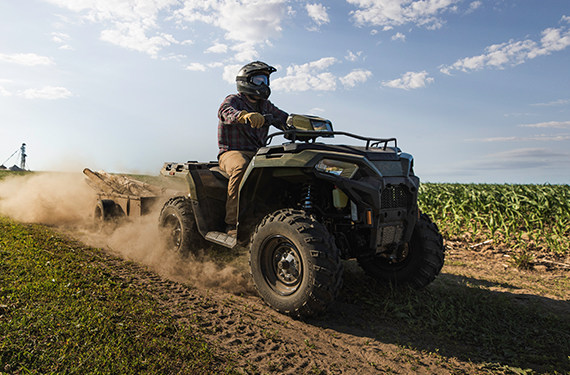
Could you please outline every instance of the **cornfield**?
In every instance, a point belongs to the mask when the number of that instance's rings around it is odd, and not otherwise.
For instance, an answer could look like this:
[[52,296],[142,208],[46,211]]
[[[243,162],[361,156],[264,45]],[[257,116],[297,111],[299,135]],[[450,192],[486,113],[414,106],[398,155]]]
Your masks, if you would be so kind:
[[561,255],[568,254],[570,246],[570,185],[518,185],[425,183],[420,187],[419,202],[420,209],[431,216],[438,225],[443,235],[447,238],[459,237],[472,241],[492,240],[509,246],[515,249],[552,252]]

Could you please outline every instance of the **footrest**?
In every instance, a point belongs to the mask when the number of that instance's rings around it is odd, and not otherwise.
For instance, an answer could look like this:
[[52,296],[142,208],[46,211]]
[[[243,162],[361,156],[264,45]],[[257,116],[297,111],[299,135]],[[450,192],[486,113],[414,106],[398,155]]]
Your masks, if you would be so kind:
[[236,237],[231,236],[226,233],[222,232],[221,232],[212,231],[207,233],[205,237],[208,241],[221,245],[225,247],[231,248],[235,247],[237,241]]

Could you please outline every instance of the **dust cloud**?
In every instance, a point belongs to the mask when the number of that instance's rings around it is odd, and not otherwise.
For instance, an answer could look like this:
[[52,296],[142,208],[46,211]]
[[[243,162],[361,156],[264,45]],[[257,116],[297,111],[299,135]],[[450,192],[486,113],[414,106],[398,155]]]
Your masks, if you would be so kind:
[[39,223],[53,225],[85,226],[89,218],[89,213],[94,207],[96,200],[95,192],[85,183],[83,175],[70,173],[33,173],[35,174],[9,176],[0,182],[0,214],[10,217],[18,221],[29,223]]
[[145,265],[162,276],[173,280],[201,288],[211,288],[220,289],[237,294],[252,294],[253,288],[247,269],[246,255],[236,256],[225,264],[213,261],[209,254],[218,251],[232,251],[214,248],[196,249],[195,254],[183,259],[179,255],[165,249],[157,223],[161,205],[159,204],[147,215],[139,217],[129,217],[116,224],[111,224],[98,231],[93,224],[93,214],[97,199],[96,193],[86,182],[86,177],[79,173],[33,173],[35,174],[11,176],[0,181],[0,214],[21,222],[45,224],[50,225],[90,246],[100,248],[125,259]]

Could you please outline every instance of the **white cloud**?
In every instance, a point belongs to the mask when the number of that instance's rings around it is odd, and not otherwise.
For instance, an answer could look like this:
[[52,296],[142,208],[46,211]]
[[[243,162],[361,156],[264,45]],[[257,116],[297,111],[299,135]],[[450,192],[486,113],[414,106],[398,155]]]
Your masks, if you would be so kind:
[[487,171],[493,170],[498,171],[505,170],[509,171],[518,170],[525,170],[535,168],[554,168],[558,169],[566,165],[569,158],[570,154],[563,152],[559,152],[553,151],[549,148],[519,148],[517,149],[507,150],[495,153],[483,155],[481,157],[472,159],[463,169],[467,168],[472,170],[475,169]]
[[549,28],[542,31],[542,39],[538,42],[528,39],[520,41],[511,41],[504,43],[492,45],[486,48],[484,53],[480,55],[461,59],[450,65],[441,67],[440,71],[445,74],[450,74],[454,71],[470,72],[487,68],[495,68],[502,69],[506,66],[513,66],[521,64],[531,59],[565,49],[566,47],[570,46],[570,30],[565,26],[560,28]]
[[[172,35],[161,31],[162,22],[169,22],[181,30],[187,29],[190,23],[202,22],[221,29],[229,49],[235,53],[234,60],[243,61],[257,58],[259,48],[270,43],[271,39],[280,36],[282,20],[286,17],[290,17],[294,9],[289,5],[291,0],[123,0],[119,1],[103,0],[44,0],[77,13],[85,21],[101,24],[102,30],[100,36],[102,40],[126,48],[148,54],[154,58],[167,47],[187,43],[183,41],[179,41]],[[326,9],[324,14],[312,6],[311,13],[320,22],[325,22]],[[220,45],[207,51],[221,53]],[[55,36],[62,40],[61,36]]]
[[328,15],[326,7],[321,4],[316,3],[312,4],[306,4],[305,7],[310,18],[319,26],[329,23],[330,19]]
[[486,171],[493,170],[524,170],[534,168],[539,168],[543,169],[548,168],[558,168],[565,166],[570,155],[569,153],[554,152],[550,149],[546,148],[518,148],[520,149],[507,150],[492,154],[488,154],[477,160],[473,160],[469,167],[473,169],[481,169]]
[[421,72],[407,72],[400,78],[389,81],[382,82],[382,85],[387,87],[396,88],[407,90],[412,89],[422,88],[426,87],[426,85],[434,82],[433,78],[428,76],[428,74],[425,70]]
[[101,40],[129,49],[148,54],[155,58],[162,48],[173,44],[177,44],[177,41],[170,34],[160,34],[150,37],[146,35],[146,29],[141,23],[120,23],[122,24],[117,24],[115,29],[110,29],[102,31],[101,36]]
[[481,7],[482,3],[483,2],[476,0],[478,1],[474,1],[469,4],[469,7],[466,13],[471,13],[480,7]]
[[351,72],[343,77],[339,78],[342,84],[346,87],[350,88],[354,87],[359,83],[366,82],[372,75],[371,71],[366,70],[358,69]]
[[0,62],[5,62],[12,63],[20,65],[28,66],[45,65],[50,65],[54,64],[53,60],[48,57],[42,56],[32,53],[19,53],[15,54],[0,54]]
[[570,104],[570,99],[559,99],[554,101],[545,103],[537,103],[531,105],[533,106],[554,106],[565,105]]
[[175,17],[181,22],[189,22],[200,21],[220,28],[226,32],[225,38],[233,41],[240,42],[240,47],[231,47],[236,53],[235,59],[239,61],[246,61],[257,57],[256,46],[267,42],[271,38],[279,36],[282,30],[281,23],[289,8],[286,7],[287,0],[185,0],[183,8],[175,10]]
[[67,42],[71,39],[69,35],[65,33],[59,32],[53,32],[51,33],[52,37],[52,41],[61,45],[57,49],[64,50],[73,50],[73,46],[72,48]]
[[287,15],[291,17],[294,17],[296,15],[296,11],[294,10],[292,6],[287,6]]
[[208,67],[212,68],[216,68],[224,66],[223,65],[223,63],[219,62],[213,62],[208,64]]
[[205,52],[208,53],[226,53],[228,49],[228,47],[226,44],[220,43],[215,43],[215,44],[208,48]]
[[163,47],[177,43],[173,36],[154,31],[158,28],[157,21],[159,13],[168,9],[172,6],[178,4],[178,0],[126,0],[122,1],[88,0],[79,1],[73,0],[45,0],[59,6],[81,14],[85,20],[102,23],[107,28],[101,32],[101,39],[125,48],[146,53],[154,57]]
[[0,96],[8,97],[13,95],[12,94],[12,93],[6,89],[4,87],[0,86]]
[[549,141],[547,142],[556,141],[565,141],[570,140],[570,135],[566,134],[552,135],[539,134],[541,135],[526,136],[526,137],[519,136],[499,137],[494,137],[477,139],[473,139],[473,141],[486,142],[484,143],[501,142],[512,142],[535,141]]
[[561,156],[567,154],[560,153],[550,150],[542,148],[522,148],[516,149],[503,151],[496,153],[487,155],[490,157],[503,158],[533,158],[539,156]]
[[351,62],[354,62],[358,60],[362,53],[362,51],[359,51],[355,53],[351,52],[353,51],[347,50],[348,54],[349,55],[345,56],[345,59]]
[[46,86],[40,89],[27,89],[22,91],[18,93],[18,95],[27,99],[45,99],[49,100],[64,99],[72,96],[72,92],[63,87]]
[[250,42],[244,42],[231,46],[231,50],[235,52],[234,56],[235,60],[243,62],[255,60],[258,58],[259,54],[256,49],[254,43]]
[[225,65],[224,68],[223,72],[222,77],[226,82],[231,83],[235,83],[236,81],[236,77],[240,69],[241,69],[242,65]]
[[503,163],[514,165],[518,165],[519,168],[532,167],[536,166],[547,165],[556,159],[569,157],[567,153],[562,153],[543,148],[520,148],[516,149],[508,150],[486,155],[485,157],[496,161],[499,160]]
[[336,77],[331,73],[325,70],[334,64],[338,62],[336,58],[330,57],[326,57],[318,60],[300,65],[292,65],[286,68],[286,76],[273,80],[272,85],[276,90],[295,91],[306,91],[310,90],[323,91],[332,91],[336,89]]
[[347,0],[348,3],[355,5],[358,9],[351,12],[352,17],[357,26],[361,26],[365,25],[378,26],[396,26],[411,23],[430,29],[440,28],[444,21],[440,18],[441,14],[447,11],[455,11],[458,0],[418,0],[414,1],[408,0]]
[[399,32],[397,33],[391,37],[391,40],[396,41],[396,40],[400,40],[404,41],[406,40],[406,36],[402,33]]
[[185,69],[191,71],[207,71],[206,66],[200,63],[192,63],[188,65]]
[[561,129],[570,128],[570,121],[551,121],[549,122],[544,122],[532,124],[523,124],[519,125],[520,127],[541,128],[550,128]]
[[56,42],[57,43],[67,43],[67,42],[70,38],[70,36],[68,34],[59,32],[53,32],[51,33],[52,37],[52,41]]
[[334,65],[341,61],[333,57],[326,57],[318,60],[299,65],[293,64],[286,68],[285,76],[273,79],[272,86],[275,90],[294,91],[332,91],[336,90],[338,81],[346,88],[351,88],[360,83],[366,82],[372,75],[370,71],[362,69],[356,69],[342,77],[338,77],[328,70]]

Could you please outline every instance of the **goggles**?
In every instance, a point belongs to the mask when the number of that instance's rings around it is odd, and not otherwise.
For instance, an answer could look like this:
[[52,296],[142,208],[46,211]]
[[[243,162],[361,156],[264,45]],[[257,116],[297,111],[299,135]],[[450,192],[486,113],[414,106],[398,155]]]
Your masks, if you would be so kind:
[[251,83],[257,86],[264,84],[268,86],[269,84],[269,79],[268,75],[263,74],[259,74],[257,75],[251,76],[249,80]]

